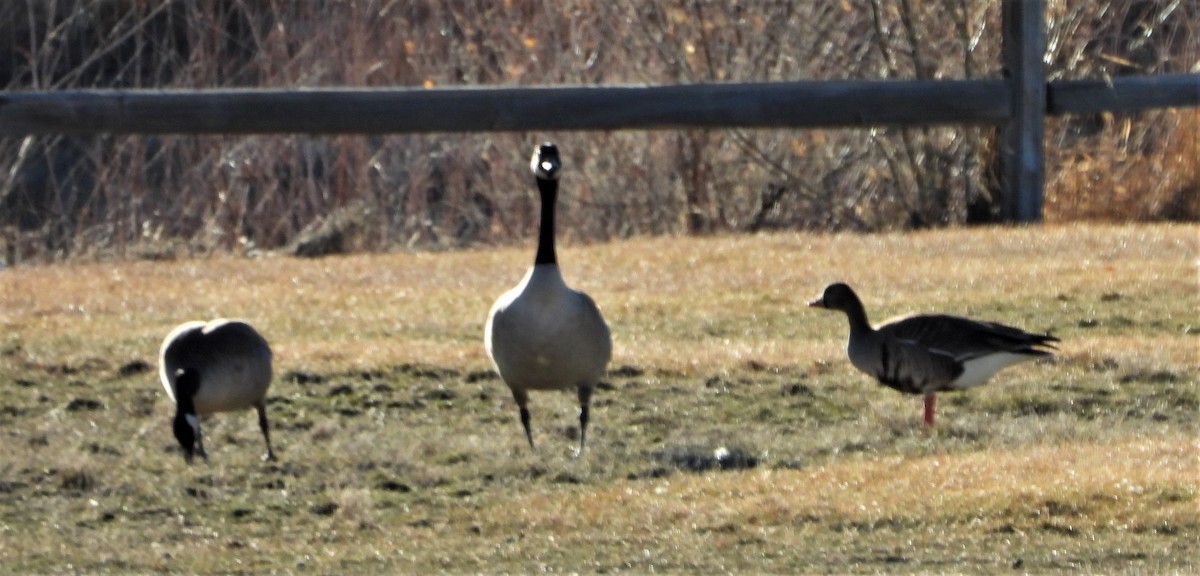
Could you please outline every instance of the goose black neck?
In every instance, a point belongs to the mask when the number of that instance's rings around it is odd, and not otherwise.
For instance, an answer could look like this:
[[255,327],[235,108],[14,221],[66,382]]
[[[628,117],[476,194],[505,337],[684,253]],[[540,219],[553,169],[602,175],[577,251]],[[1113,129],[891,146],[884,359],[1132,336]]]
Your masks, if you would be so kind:
[[555,209],[558,184],[556,180],[538,178],[537,182],[541,198],[541,216],[537,252],[534,265],[545,264],[556,264],[555,237]]
[[182,420],[189,415],[195,416],[196,414],[193,397],[189,394],[185,393],[177,393],[176,420]]
[[849,322],[851,333],[859,333],[868,332],[872,330],[863,305],[855,295],[847,304],[845,311]]

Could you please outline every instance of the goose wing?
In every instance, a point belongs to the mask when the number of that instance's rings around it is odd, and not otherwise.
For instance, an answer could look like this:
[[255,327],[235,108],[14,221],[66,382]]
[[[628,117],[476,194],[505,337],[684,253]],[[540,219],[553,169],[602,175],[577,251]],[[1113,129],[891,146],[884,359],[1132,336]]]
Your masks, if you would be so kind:
[[1006,353],[1036,356],[1048,355],[1054,347],[1051,343],[1059,341],[1056,337],[1029,333],[1021,329],[994,322],[980,321],[949,315],[917,315],[890,322],[880,327],[878,331],[887,337],[915,343],[921,347],[947,354],[959,361],[963,361],[991,354]]
[[581,317],[586,318],[592,329],[598,332],[609,333],[609,328],[598,306],[590,296],[582,291],[572,290],[577,298],[578,304],[578,309]]
[[572,290],[578,303],[577,308],[578,334],[582,344],[581,348],[585,348],[590,362],[599,366],[598,370],[602,374],[612,355],[612,342],[610,329],[603,317],[599,308],[589,295],[580,291]]
[[269,345],[259,333],[246,323],[236,320],[217,319],[206,323],[192,322],[180,327],[188,327],[172,337],[164,347],[163,358],[166,365],[171,369],[186,367],[204,368],[233,359],[255,359],[270,363],[271,355]]
[[931,392],[948,388],[952,382],[964,372],[964,365],[950,353],[931,348],[918,341],[902,338],[888,334],[882,334],[878,341],[878,351],[877,362],[866,370],[874,375],[878,381],[887,386],[902,392],[914,394]]

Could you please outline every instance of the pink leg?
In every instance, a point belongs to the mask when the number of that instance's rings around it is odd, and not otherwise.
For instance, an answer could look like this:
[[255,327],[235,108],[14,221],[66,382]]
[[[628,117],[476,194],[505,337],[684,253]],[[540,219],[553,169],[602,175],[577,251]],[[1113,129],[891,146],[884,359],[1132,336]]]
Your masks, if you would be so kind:
[[936,393],[931,392],[924,395],[924,422],[925,426],[930,428],[934,426],[936,403]]

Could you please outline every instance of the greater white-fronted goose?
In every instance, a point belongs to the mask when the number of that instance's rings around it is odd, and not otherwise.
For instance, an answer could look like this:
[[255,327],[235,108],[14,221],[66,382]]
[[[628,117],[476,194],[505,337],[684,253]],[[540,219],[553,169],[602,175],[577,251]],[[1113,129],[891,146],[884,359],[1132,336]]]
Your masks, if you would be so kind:
[[257,411],[259,424],[267,449],[264,459],[275,460],[269,436],[269,427],[264,400],[272,378],[272,353],[266,340],[249,324],[238,320],[216,319],[209,322],[192,321],[181,324],[171,331],[162,344],[159,356],[160,378],[167,393],[177,405],[173,424],[173,432],[181,447],[186,461],[190,463],[195,455],[208,459],[202,441],[199,416],[219,412],[253,408]]
[[861,301],[848,284],[836,283],[826,287],[821,297],[811,302],[809,306],[841,311],[847,315],[850,327],[848,354],[852,364],[861,371],[876,378],[882,384],[904,393],[924,395],[924,422],[928,427],[934,424],[937,392],[961,390],[983,383],[1001,369],[1017,363],[1051,355],[1058,338],[1048,335],[1034,334],[1011,326],[948,315],[917,315],[896,319],[875,329],[871,327]]
[[535,150],[530,164],[541,196],[541,219],[535,263],[517,286],[500,296],[491,309],[485,327],[485,347],[499,374],[512,391],[531,450],[534,446],[528,407],[528,390],[576,389],[580,406],[579,454],[583,452],[589,418],[589,406],[593,388],[604,374],[612,352],[610,329],[593,300],[585,293],[572,289],[565,284],[556,259],[555,242],[555,208],[561,164],[556,146],[546,142]]

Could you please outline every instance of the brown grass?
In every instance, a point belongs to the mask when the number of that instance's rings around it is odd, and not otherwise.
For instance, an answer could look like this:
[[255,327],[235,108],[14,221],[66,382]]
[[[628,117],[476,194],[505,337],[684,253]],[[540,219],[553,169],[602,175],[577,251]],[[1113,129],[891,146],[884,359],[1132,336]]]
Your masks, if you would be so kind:
[[[1009,556],[975,560],[994,570],[1019,557],[1023,548],[1035,548],[1039,532],[1056,530],[1078,534],[1112,531],[1133,535],[1151,532],[1166,525],[1200,525],[1194,477],[1200,462],[1195,442],[1177,439],[1122,442],[1115,445],[1074,444],[967,454],[944,454],[915,458],[893,457],[838,462],[801,471],[771,470],[664,479],[658,482],[621,482],[612,487],[571,494],[541,494],[505,502],[501,509],[477,511],[458,519],[464,524],[483,516],[482,535],[496,537],[528,530],[547,531],[560,535],[548,545],[549,551],[621,542],[621,548],[647,547],[654,552],[639,567],[698,567],[707,562],[727,562],[726,568],[737,571],[762,569],[762,558],[745,551],[775,550],[787,564],[839,570],[848,566],[829,560],[824,549],[807,549],[806,541],[829,528],[879,540],[875,547],[915,560],[923,556],[922,546],[977,546],[969,540],[1007,534]],[[894,532],[916,532],[918,541],[896,544]],[[919,534],[936,525],[940,542]],[[688,554],[673,553],[663,542],[678,547],[683,540]]]
[[[906,234],[774,234],[686,239],[648,238],[560,247],[565,277],[597,298],[613,328],[617,346],[614,370],[596,396],[586,457],[572,459],[576,409],[571,394],[542,394],[532,398],[538,453],[528,453],[508,390],[490,373],[481,345],[483,319],[494,297],[517,281],[533,257],[527,247],[297,260],[285,257],[16,267],[0,272],[0,474],[0,525],[7,527],[0,564],[19,572],[466,572],[569,571],[1010,573],[1014,565],[1030,572],[1188,573],[1198,552],[1196,411],[1200,405],[1200,358],[1196,350],[1200,232],[1194,224],[977,228]],[[875,320],[909,311],[936,310],[994,319],[1056,334],[1064,340],[1055,360],[1017,366],[970,393],[943,396],[936,433],[920,432],[920,400],[884,390],[853,370],[844,358],[845,320],[802,305],[835,278],[855,284]],[[277,353],[277,377],[269,401],[280,464],[260,464],[261,444],[251,414],[230,414],[205,421],[210,463],[186,467],[169,435],[169,405],[151,369],[159,340],[178,321],[219,315],[244,316],[261,328]],[[691,472],[671,454],[708,454],[722,445],[758,458],[755,470]]]
[[[1066,502],[1084,500],[1097,494],[1141,493],[1186,488],[1182,480],[1199,465],[1195,445],[1183,439],[1128,442],[1116,445],[1043,446],[1015,451],[1000,450],[968,454],[946,454],[913,458],[891,457],[833,463],[801,472],[770,470],[729,474],[711,474],[704,478],[667,481],[591,491],[566,498],[541,495],[512,503],[515,513],[507,517],[498,513],[493,528],[502,533],[521,525],[537,525],[569,518],[579,519],[575,528],[588,532],[609,530],[620,533],[675,522],[686,516],[701,524],[775,525],[835,519],[872,525],[891,521],[963,523],[987,518],[993,530],[1003,523],[1018,522],[1026,530],[1043,515],[1035,508],[1056,499]],[[1187,505],[1186,498],[1147,512],[1135,509],[1137,497],[1097,501],[1087,506],[1096,514],[1072,513],[1080,529],[1106,528],[1109,521],[1134,518],[1147,525],[1123,525],[1122,529],[1150,529],[1164,522],[1196,523],[1199,512]],[[630,517],[625,510],[642,499],[655,501],[649,518]],[[726,504],[707,507],[706,502]]]
[[[1162,314],[1158,309],[1139,309],[1135,303],[1160,290],[1187,295],[1196,283],[1194,264],[1184,256],[1198,252],[1194,227],[1049,226],[1041,229],[969,229],[919,233],[806,235],[780,234],[703,238],[646,238],[563,249],[565,273],[599,301],[619,332],[615,363],[649,364],[667,370],[696,373],[753,360],[772,365],[794,364],[795,337],[841,330],[841,319],[800,308],[827,283],[841,279],[859,288],[875,321],[923,309],[985,315],[1001,314],[1032,329],[1059,331],[1075,328],[1052,319],[1065,312],[1086,315],[1100,312],[1088,304],[1113,293],[1134,322]],[[529,260],[529,247],[435,253],[368,254],[324,259],[308,264],[288,258],[220,258],[171,262],[126,262],[10,270],[3,278],[8,310],[23,310],[11,333],[30,332],[35,338],[60,338],[85,325],[102,348],[89,354],[150,359],[145,344],[184,318],[250,317],[278,342],[280,365],[321,369],[351,363],[366,370],[392,365],[408,357],[428,358],[428,363],[468,370],[485,368],[487,361],[478,345],[486,312],[501,287],[514,283]],[[838,342],[821,340],[822,356],[831,360],[840,354]],[[997,259],[1021,267],[1020,275],[996,272]],[[688,334],[672,324],[682,316],[700,331]],[[1013,302],[975,310],[970,302]],[[896,253],[905,253],[904,267],[889,264]],[[1187,323],[1182,308],[1171,318]],[[34,348],[58,343],[34,341]],[[1166,353],[1148,348],[1140,354]]]

